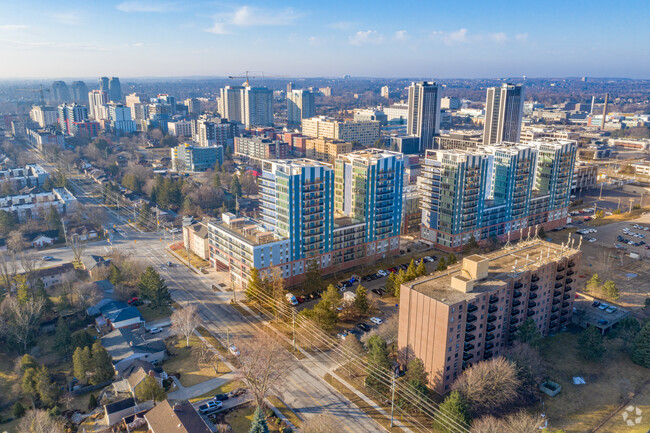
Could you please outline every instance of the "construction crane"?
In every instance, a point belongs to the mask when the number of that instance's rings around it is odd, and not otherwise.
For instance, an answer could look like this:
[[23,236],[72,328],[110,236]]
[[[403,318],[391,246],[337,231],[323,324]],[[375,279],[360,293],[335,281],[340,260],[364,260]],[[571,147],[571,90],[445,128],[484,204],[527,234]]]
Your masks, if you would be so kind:
[[234,79],[240,79],[245,78],[244,86],[245,86],[249,87],[250,85],[249,78],[285,78],[288,76],[284,75],[272,75],[266,74],[262,72],[258,75],[256,76],[250,75],[250,71],[244,71],[246,72],[242,75],[236,76],[230,76],[227,78]]
[[41,105],[45,105],[44,91],[45,92],[50,92],[50,89],[44,89],[42,85],[41,84],[40,89],[15,89],[18,91],[34,92],[38,92],[40,96],[40,99]]

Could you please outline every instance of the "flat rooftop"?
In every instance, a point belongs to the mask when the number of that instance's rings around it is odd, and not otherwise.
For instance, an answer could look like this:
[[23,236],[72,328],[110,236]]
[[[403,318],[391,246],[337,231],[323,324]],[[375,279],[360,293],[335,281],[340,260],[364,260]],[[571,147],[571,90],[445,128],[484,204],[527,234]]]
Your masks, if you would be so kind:
[[245,242],[254,245],[261,245],[284,240],[272,232],[264,230],[261,224],[253,220],[247,219],[242,224],[230,225],[222,221],[210,221],[208,225],[212,225]]
[[540,240],[533,240],[520,242],[513,246],[479,256],[473,255],[468,258],[487,258],[489,262],[488,276],[481,280],[475,281],[472,291],[467,293],[451,288],[451,277],[456,276],[467,278],[466,274],[462,272],[462,262],[450,267],[447,271],[430,276],[421,277],[406,284],[411,289],[426,295],[446,304],[453,304],[465,300],[472,300],[479,294],[493,291],[517,273],[536,270],[541,266],[551,261],[576,254],[579,250]]

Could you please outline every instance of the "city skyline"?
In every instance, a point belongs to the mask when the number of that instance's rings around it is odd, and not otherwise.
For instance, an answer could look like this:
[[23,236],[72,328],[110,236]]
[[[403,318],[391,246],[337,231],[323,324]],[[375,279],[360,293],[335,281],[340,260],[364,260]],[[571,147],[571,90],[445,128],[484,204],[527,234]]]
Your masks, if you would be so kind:
[[[367,77],[430,76],[443,77],[582,76],[650,78],[650,49],[639,42],[650,39],[645,5],[639,0],[616,9],[603,2],[592,2],[588,8],[559,2],[530,5],[505,1],[498,7],[473,1],[469,5],[407,3],[398,8],[366,3],[331,2],[326,5],[314,2],[257,3],[231,4],[200,1],[189,4],[171,1],[130,0],[91,4],[74,0],[61,4],[30,0],[16,4],[2,6],[3,16],[0,20],[0,55],[7,60],[0,73],[0,79],[111,76],[134,77],[225,76],[247,70],[263,71],[269,74],[299,77],[363,76]],[[593,22],[607,25],[607,32],[594,31]]]

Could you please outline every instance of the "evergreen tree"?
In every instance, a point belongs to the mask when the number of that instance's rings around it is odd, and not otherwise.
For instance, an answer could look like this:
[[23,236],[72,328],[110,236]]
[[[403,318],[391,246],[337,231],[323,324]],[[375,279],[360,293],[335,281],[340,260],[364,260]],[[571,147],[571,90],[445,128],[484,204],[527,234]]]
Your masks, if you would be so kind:
[[44,304],[43,307],[43,311],[48,312],[52,311],[54,308],[53,304],[45,288],[45,284],[41,278],[38,278],[35,283],[35,297],[42,300]]
[[396,274],[392,272],[390,272],[387,279],[386,286],[386,290],[391,293],[394,293],[396,280]]
[[258,406],[255,411],[254,414],[251,426],[249,433],[269,433],[269,429],[262,409]]
[[437,271],[441,272],[447,269],[447,266],[445,262],[445,258],[443,257],[441,257],[438,262],[436,270]]
[[101,345],[100,341],[96,341],[92,347],[92,362],[93,374],[91,378],[91,384],[96,385],[102,383],[110,379],[114,376],[114,368],[109,354],[105,348]]
[[399,298],[400,296],[401,285],[407,282],[406,275],[406,274],[403,269],[400,269],[400,270],[397,274],[394,281],[393,294],[395,297]]
[[616,327],[611,330],[610,335],[611,337],[618,338],[622,340],[622,350],[627,352],[630,348],[630,347],[634,342],[636,337],[641,330],[641,326],[636,318],[629,316],[619,321]]
[[301,312],[303,315],[316,321],[324,330],[331,330],[338,320],[338,313],[336,309],[339,305],[341,300],[341,296],[336,288],[331,283],[323,294],[320,301],[316,304],[312,310],[306,309]]
[[517,331],[515,337],[520,342],[529,344],[531,346],[536,347],[542,339],[541,334],[538,329],[533,319],[527,318],[522,324],[518,326]]
[[29,287],[27,281],[27,276],[24,274],[14,276],[14,282],[16,289],[16,297],[18,301],[22,304],[27,303],[31,297]]
[[457,425],[469,426],[471,421],[467,405],[459,391],[451,391],[440,405],[439,408],[434,417],[434,423],[433,425],[435,430],[442,433],[454,433],[458,431]]
[[469,239],[467,244],[465,245],[463,249],[465,253],[469,253],[477,249],[478,248],[478,244],[474,235],[471,235],[470,239]]
[[24,415],[26,411],[23,405],[22,405],[20,401],[16,401],[13,407],[13,415],[16,419],[20,418]]
[[0,234],[6,235],[16,227],[18,223],[18,221],[14,213],[5,211],[6,210],[0,210]]
[[367,295],[367,289],[360,284],[355,291],[354,305],[356,309],[360,314],[365,315],[369,312],[370,306],[368,302]]
[[365,385],[381,393],[387,392],[387,386],[384,382],[382,372],[388,372],[390,369],[389,353],[387,347],[386,341],[378,335],[373,335],[367,340],[366,345],[368,349],[368,374]]
[[73,355],[73,372],[75,377],[80,381],[84,381],[91,372],[92,370],[92,357],[90,347],[86,346],[85,348],[77,347]]
[[120,284],[124,281],[124,278],[121,271],[117,266],[112,263],[110,264],[109,273],[109,281],[115,286],[119,285]]
[[24,373],[26,370],[31,368],[36,369],[40,366],[39,365],[34,357],[28,354],[26,354],[21,358],[20,365],[20,370]]
[[454,253],[450,253],[447,258],[447,263],[449,266],[453,265],[457,263],[457,258]]
[[579,335],[578,342],[578,349],[579,351],[585,359],[595,361],[601,359],[606,350],[604,344],[603,337],[599,330],[596,327],[590,326]]
[[148,228],[150,226],[151,214],[151,205],[148,203],[144,203],[140,208],[138,214],[137,223],[142,227]]
[[324,280],[323,282],[321,271],[317,259],[313,259],[308,261],[306,266],[304,286],[307,293],[321,292],[325,289]]
[[54,187],[52,181],[49,176],[48,176],[44,182],[43,183],[41,187],[44,191],[51,191],[53,188]]
[[598,274],[594,273],[591,278],[587,281],[586,286],[587,291],[593,291],[597,289],[601,284],[602,283],[600,278],[599,278]]
[[84,330],[81,330],[72,334],[71,339],[71,352],[75,352],[77,348],[85,349],[83,348],[92,346],[93,342],[93,338]]
[[614,281],[608,280],[603,285],[602,289],[605,297],[611,301],[615,301],[619,299],[620,297],[620,293],[619,289],[615,283]]
[[165,307],[170,305],[172,300],[164,280],[153,267],[148,266],[139,281],[139,288],[140,292],[144,298],[150,300],[152,308]]
[[415,406],[418,401],[412,401],[416,399],[422,400],[428,397],[429,391],[428,386],[428,374],[426,371],[423,361],[419,358],[415,358],[408,363],[408,364],[406,373],[404,379],[415,397],[411,397],[405,401],[401,402],[408,406],[412,405]]
[[36,368],[30,368],[26,369],[23,375],[21,383],[21,388],[23,395],[29,398],[33,401],[38,395],[38,390],[37,386],[38,382],[38,375],[40,367]]
[[44,366],[38,372],[36,379],[36,388],[38,392],[39,397],[42,403],[46,406],[50,407],[55,405],[57,401],[60,394],[60,389],[56,384],[52,382],[49,372]]
[[66,320],[61,316],[58,319],[56,331],[54,339],[54,348],[60,355],[65,356],[69,355],[71,351],[72,347],[72,335]]
[[650,321],[647,321],[643,327],[634,340],[634,344],[632,349],[631,358],[632,361],[637,364],[645,367],[650,369]]
[[166,394],[155,378],[151,376],[147,376],[135,389],[135,394],[136,398],[140,401],[144,401],[153,400],[154,404],[157,402],[165,400]]
[[405,279],[406,277],[406,282],[414,280],[417,277],[417,273],[416,268],[414,263],[414,259],[411,259],[411,260],[407,269],[406,272]]
[[417,265],[416,273],[417,277],[425,276],[427,273],[424,260],[420,260],[420,262],[418,266]]
[[89,399],[88,406],[88,410],[92,410],[96,408],[97,406],[97,399],[94,394],[91,393]]
[[247,287],[245,292],[246,296],[249,301],[255,301],[259,300],[260,291],[262,290],[262,283],[259,272],[256,268],[252,267],[250,271],[250,274]]
[[53,230],[57,230],[61,233],[63,227],[62,225],[61,218],[55,205],[50,207],[47,218],[47,224],[49,229]]
[[214,175],[213,181],[213,185],[216,189],[217,188],[221,187],[221,179],[220,175],[218,171],[216,171]]
[[231,181],[230,189],[230,193],[238,197],[242,197],[242,189],[241,184],[239,178],[236,174],[234,174]]

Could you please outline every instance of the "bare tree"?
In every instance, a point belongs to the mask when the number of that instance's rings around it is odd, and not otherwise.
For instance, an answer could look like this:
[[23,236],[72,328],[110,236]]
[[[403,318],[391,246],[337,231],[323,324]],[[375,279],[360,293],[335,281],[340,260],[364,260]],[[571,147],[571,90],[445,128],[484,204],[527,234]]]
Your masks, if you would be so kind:
[[14,297],[9,297],[4,300],[2,304],[2,315],[5,316],[7,334],[22,346],[24,352],[26,352],[29,341],[43,310],[44,300],[39,298],[32,297],[24,302],[20,302]]
[[15,256],[9,252],[0,254],[0,281],[5,287],[9,288],[13,279],[17,272],[15,258]]
[[102,295],[101,291],[98,287],[91,283],[86,283],[78,282],[72,286],[73,288],[74,301],[79,309],[82,310],[86,314],[86,309],[90,306],[95,304],[101,299]]
[[190,305],[183,308],[175,310],[171,316],[171,332],[176,335],[184,337],[186,341],[186,347],[189,347],[189,340],[196,330],[202,323],[201,319],[198,313],[198,309],[196,305]]
[[328,413],[320,414],[307,419],[303,424],[300,430],[303,433],[324,433],[339,432],[344,430],[342,425],[336,417]]
[[476,421],[472,425],[472,433],[534,433],[539,432],[543,423],[541,417],[529,414],[523,410],[514,414],[511,414],[499,419],[492,416],[485,416]]
[[10,232],[8,237],[7,242],[8,249],[16,253],[24,251],[26,249],[28,244],[24,240],[24,236],[21,230],[15,230]]
[[609,276],[610,269],[613,261],[612,252],[608,249],[603,249],[599,252],[600,260],[601,264],[602,262],[603,270],[603,275],[605,279]]
[[240,343],[240,355],[238,358],[240,366],[236,373],[239,378],[246,384],[253,394],[255,401],[258,406],[262,406],[264,401],[272,387],[286,375],[291,366],[289,354],[274,338],[264,332],[260,333]]
[[362,337],[362,342],[365,344],[368,340],[368,339],[374,335],[379,335],[383,339],[389,344],[393,342],[397,341],[399,321],[398,315],[394,315],[388,319],[383,323],[376,328],[374,328],[369,332],[365,333]]
[[35,282],[33,279],[33,272],[37,269],[37,265],[41,261],[33,255],[28,253],[23,252],[20,256],[20,262],[23,270],[32,288],[33,288]]
[[62,423],[48,414],[47,411],[39,409],[35,409],[27,412],[21,420],[18,426],[18,431],[22,433],[64,433],[64,427]]
[[199,362],[199,363],[210,364],[214,369],[216,376],[219,373],[218,368],[218,363],[220,360],[219,356],[215,349],[211,346],[202,342],[202,343],[197,345],[193,347],[193,352]]
[[480,362],[465,370],[452,387],[461,393],[467,402],[471,412],[476,416],[492,413],[499,413],[505,410],[519,398],[518,390],[521,385],[521,381],[518,376],[516,366],[511,362],[502,357]]
[[84,253],[86,250],[86,244],[81,240],[79,236],[74,236],[70,239],[69,246],[71,247],[73,254],[73,260],[78,263],[80,263]]

